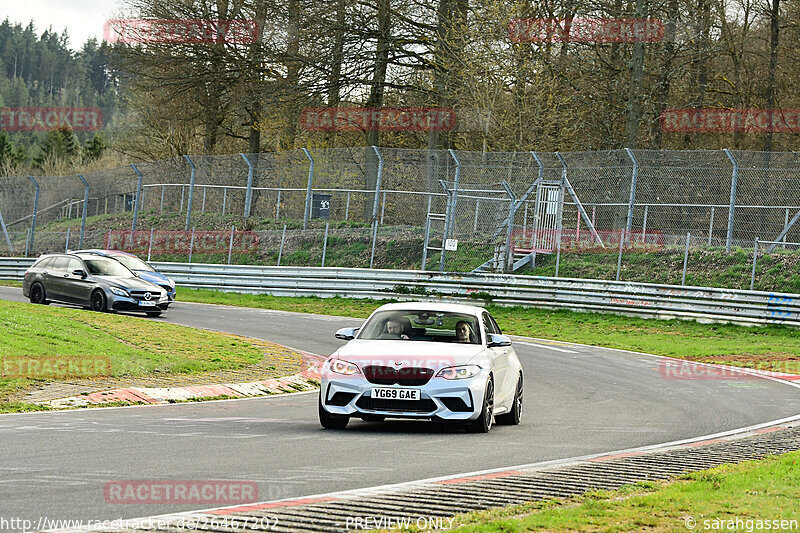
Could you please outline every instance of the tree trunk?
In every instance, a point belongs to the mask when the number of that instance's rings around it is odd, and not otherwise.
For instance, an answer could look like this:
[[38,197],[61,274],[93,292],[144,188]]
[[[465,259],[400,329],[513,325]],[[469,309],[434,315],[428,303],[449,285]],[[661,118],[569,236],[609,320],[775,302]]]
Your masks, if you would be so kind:
[[[391,30],[390,0],[378,0],[377,23],[377,38],[374,67],[369,97],[366,104],[366,108],[379,108],[383,107],[384,94],[389,57]],[[380,134],[377,124],[371,124],[366,134],[364,187],[366,191],[375,191],[378,166],[378,160],[371,146],[379,146]],[[371,221],[374,196],[365,194],[365,220]]]

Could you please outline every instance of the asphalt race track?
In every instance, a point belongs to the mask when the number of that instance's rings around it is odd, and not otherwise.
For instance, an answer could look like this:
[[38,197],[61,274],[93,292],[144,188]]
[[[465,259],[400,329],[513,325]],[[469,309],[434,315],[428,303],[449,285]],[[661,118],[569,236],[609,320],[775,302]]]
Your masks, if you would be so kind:
[[[470,435],[454,431],[442,432],[432,423],[400,421],[377,424],[353,420],[345,431],[322,430],[317,420],[317,394],[302,394],[229,401],[115,409],[101,409],[0,416],[0,517],[111,520],[195,509],[203,506],[118,505],[105,503],[103,488],[107,481],[239,479],[258,482],[261,502],[599,453],[711,434],[800,414],[800,390],[783,383],[755,378],[740,380],[668,380],[659,370],[660,359],[636,354],[571,345],[548,345],[531,341],[514,343],[526,374],[525,407],[521,426],[495,426],[488,435]],[[343,344],[332,336],[339,327],[359,324],[360,320],[177,302],[160,320],[251,336],[326,355]],[[21,289],[0,287],[0,299],[23,301]]]

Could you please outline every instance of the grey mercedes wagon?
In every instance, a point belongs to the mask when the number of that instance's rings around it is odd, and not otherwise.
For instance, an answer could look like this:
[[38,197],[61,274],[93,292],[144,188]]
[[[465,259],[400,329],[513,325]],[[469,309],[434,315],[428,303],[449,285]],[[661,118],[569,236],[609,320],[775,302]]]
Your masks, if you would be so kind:
[[36,304],[47,304],[51,302],[61,302],[90,308],[95,311],[128,311],[143,312],[150,316],[157,316],[166,311],[170,303],[166,293],[160,286],[144,280],[114,259],[93,254],[67,253],[43,255],[24,273],[23,294]]

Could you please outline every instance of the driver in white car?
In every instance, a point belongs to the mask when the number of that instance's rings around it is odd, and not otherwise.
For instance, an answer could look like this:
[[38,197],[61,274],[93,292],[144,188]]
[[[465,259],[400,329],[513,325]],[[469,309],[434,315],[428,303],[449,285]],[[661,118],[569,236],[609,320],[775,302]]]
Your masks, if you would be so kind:
[[409,340],[410,338],[407,333],[401,319],[397,318],[391,318],[386,322],[385,331],[380,337],[381,339],[390,340]]

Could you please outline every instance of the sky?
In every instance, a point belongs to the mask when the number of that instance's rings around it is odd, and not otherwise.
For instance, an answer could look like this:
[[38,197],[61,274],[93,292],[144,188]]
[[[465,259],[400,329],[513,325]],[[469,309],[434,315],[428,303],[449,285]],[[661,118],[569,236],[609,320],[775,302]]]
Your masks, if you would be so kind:
[[49,27],[60,34],[66,27],[69,35],[69,47],[74,50],[80,49],[85,41],[92,37],[102,40],[104,22],[108,19],[120,14],[124,0],[0,0],[0,20],[7,18],[13,23],[17,22],[25,26],[33,19],[37,37]]

